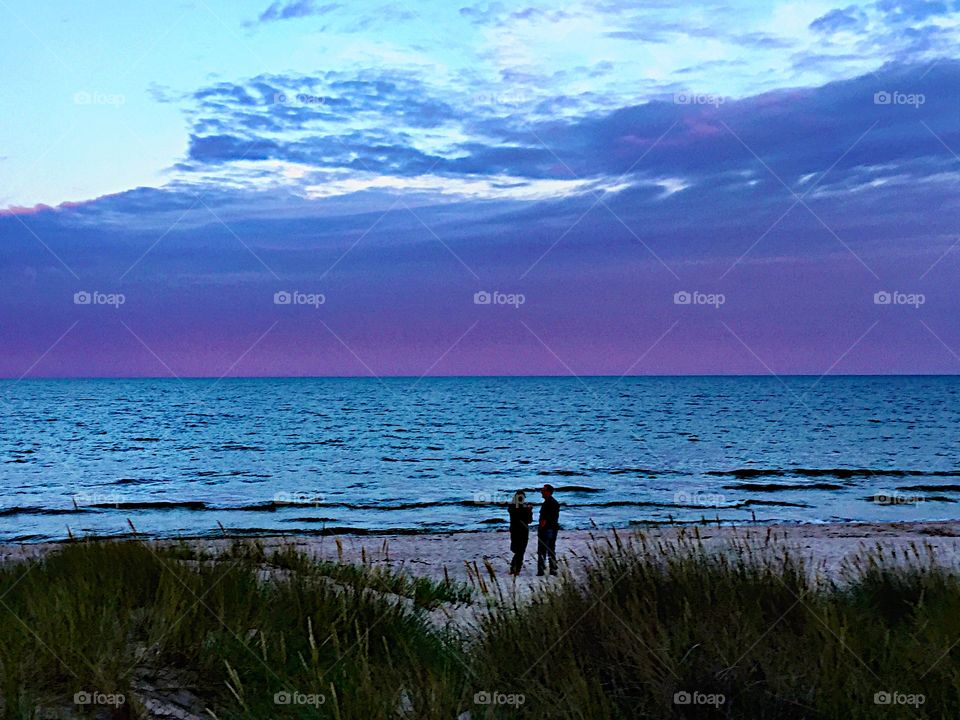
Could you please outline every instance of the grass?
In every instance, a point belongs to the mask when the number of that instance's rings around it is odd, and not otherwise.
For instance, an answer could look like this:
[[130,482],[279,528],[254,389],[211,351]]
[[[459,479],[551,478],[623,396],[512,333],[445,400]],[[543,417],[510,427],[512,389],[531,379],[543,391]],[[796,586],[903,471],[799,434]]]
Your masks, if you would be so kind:
[[[773,544],[734,543],[722,552],[707,550],[689,533],[674,542],[653,544],[642,539],[597,546],[586,577],[567,577],[538,591],[529,601],[496,602],[475,633],[455,633],[428,621],[427,611],[443,602],[468,600],[468,590],[453,583],[433,583],[360,565],[318,562],[289,549],[271,552],[256,544],[237,543],[215,560],[186,545],[159,550],[139,542],[71,544],[43,559],[0,569],[0,677],[5,718],[35,718],[37,707],[63,708],[80,689],[123,693],[135,699],[102,717],[138,717],[132,679],[174,669],[214,718],[458,718],[466,711],[481,718],[955,718],[960,710],[960,576],[938,567],[921,551],[895,558],[879,549],[855,559],[835,582],[815,581],[802,561]],[[275,693],[285,691],[324,697],[322,705],[275,704]]]

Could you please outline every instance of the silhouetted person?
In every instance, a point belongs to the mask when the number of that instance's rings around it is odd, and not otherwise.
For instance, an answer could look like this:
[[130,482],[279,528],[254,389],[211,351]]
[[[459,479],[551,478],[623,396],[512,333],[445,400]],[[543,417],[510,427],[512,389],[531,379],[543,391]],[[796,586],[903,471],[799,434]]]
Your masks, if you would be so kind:
[[556,543],[559,526],[559,504],[553,497],[554,489],[552,485],[546,483],[540,491],[544,499],[540,509],[538,532],[538,576],[544,576],[545,561],[548,556],[551,575],[557,575]]
[[523,558],[528,544],[529,534],[528,525],[533,522],[532,505],[525,502],[525,494],[519,490],[513,497],[508,507],[510,522],[510,534],[511,544],[510,548],[513,554],[510,569],[510,575],[518,575],[522,566]]

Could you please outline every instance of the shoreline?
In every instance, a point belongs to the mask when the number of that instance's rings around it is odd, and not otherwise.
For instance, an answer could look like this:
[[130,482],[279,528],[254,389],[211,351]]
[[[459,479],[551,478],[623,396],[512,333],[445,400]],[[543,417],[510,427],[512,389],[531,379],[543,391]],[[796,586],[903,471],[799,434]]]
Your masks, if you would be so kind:
[[[731,525],[701,524],[634,526],[560,531],[556,551],[561,568],[579,575],[590,561],[593,545],[642,537],[649,541],[671,541],[683,536],[698,536],[708,549],[719,548],[735,539],[759,546],[771,541],[802,556],[816,574],[835,579],[845,560],[879,545],[898,553],[914,546],[931,553],[938,564],[960,570],[960,519],[945,521],[913,521],[895,522],[756,524]],[[317,559],[400,569],[413,575],[437,579],[469,580],[477,572],[511,582],[507,571],[510,558],[508,530],[498,529],[422,534],[373,533],[362,535],[251,534],[226,532],[223,536],[184,536],[180,538],[154,538],[137,535],[97,538],[106,541],[121,542],[136,539],[160,546],[183,544],[214,553],[237,541],[259,543],[268,549],[292,546]],[[33,543],[0,543],[0,565],[42,557],[63,546],[85,540],[81,539]],[[522,572],[515,585],[536,582],[536,542],[533,528]]]

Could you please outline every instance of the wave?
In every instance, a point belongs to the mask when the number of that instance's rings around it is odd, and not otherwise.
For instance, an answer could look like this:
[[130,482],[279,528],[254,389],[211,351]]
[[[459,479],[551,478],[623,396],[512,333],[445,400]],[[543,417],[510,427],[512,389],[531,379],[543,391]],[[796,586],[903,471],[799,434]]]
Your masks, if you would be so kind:
[[6,508],[0,508],[0,516],[29,515],[62,515],[82,513],[86,511],[78,508],[49,508],[18,506],[14,506]]
[[743,483],[724,485],[723,489],[753,492],[770,492],[800,490],[840,490],[845,489],[845,486],[833,483],[818,482],[818,483],[795,484],[777,483]]
[[808,468],[796,467],[794,468],[739,468],[731,470],[718,470],[705,472],[709,476],[732,477],[744,479],[758,477],[785,477],[789,476],[808,477],[832,477],[840,479],[875,476],[890,477],[960,477],[960,470],[883,469],[867,468]]

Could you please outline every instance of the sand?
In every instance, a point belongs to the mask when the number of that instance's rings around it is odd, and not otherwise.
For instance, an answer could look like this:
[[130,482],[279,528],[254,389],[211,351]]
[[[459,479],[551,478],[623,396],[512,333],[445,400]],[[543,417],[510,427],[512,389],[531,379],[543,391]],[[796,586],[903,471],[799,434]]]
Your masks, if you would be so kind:
[[[648,541],[676,539],[678,533],[698,533],[708,547],[722,547],[736,537],[759,546],[772,538],[808,559],[812,572],[822,577],[836,578],[845,560],[878,544],[890,551],[900,553],[915,545],[925,553],[931,552],[937,563],[960,570],[960,520],[944,522],[809,524],[742,526],[665,526],[585,531],[561,531],[556,545],[561,565],[566,572],[580,574],[590,558],[591,545],[613,541],[615,531],[624,540],[642,532]],[[506,590],[526,593],[553,579],[536,577],[535,539],[532,535],[521,576],[515,580],[507,574],[510,557],[508,532],[499,530],[425,535],[317,536],[270,536],[257,539],[268,546],[293,545],[315,557],[357,563],[362,562],[404,570],[412,574],[437,579],[449,578],[478,584],[477,574]],[[13,562],[42,555],[57,547],[57,542],[19,545],[0,545],[0,562]],[[211,550],[221,547],[231,540],[202,538],[187,541]]]

